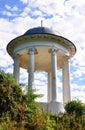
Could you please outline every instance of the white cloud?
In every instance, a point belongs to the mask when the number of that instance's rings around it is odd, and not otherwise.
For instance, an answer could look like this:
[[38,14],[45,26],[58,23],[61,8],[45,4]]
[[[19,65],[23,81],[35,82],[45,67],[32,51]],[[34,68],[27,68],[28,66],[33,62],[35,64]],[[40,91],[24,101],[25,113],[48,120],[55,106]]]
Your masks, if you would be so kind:
[[85,97],[85,85],[81,85],[74,83],[72,83],[71,86],[71,93],[72,99],[78,99],[84,102],[85,104],[85,99],[84,101]]
[[12,7],[8,5],[5,5],[5,8],[10,11],[18,11],[18,10],[17,6],[14,6]]
[[20,68],[20,83],[22,83],[28,85],[28,74],[26,69]]
[[14,74],[13,73],[13,67],[8,68],[10,67],[8,67],[5,72],[6,73]]
[[3,11],[2,13],[3,15],[12,16],[12,13],[11,12]]
[[5,8],[9,10],[10,9],[12,8],[8,5],[5,5]]
[[29,2],[29,0],[20,0],[21,2],[25,4]]
[[2,67],[7,68],[7,66],[11,65],[13,62],[11,58],[9,57],[7,53],[6,54],[4,50],[0,50],[0,68],[4,68]]
[[13,11],[18,11],[18,8],[15,6],[10,9]]

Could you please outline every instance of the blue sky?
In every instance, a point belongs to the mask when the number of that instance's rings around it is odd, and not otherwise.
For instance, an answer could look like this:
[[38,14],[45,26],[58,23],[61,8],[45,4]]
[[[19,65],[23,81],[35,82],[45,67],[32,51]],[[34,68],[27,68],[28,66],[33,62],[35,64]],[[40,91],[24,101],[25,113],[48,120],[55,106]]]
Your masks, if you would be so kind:
[[[16,0],[18,1],[10,0],[0,0],[0,64],[0,68],[6,72],[13,72],[13,61],[9,55],[7,54],[6,47],[10,40],[11,40],[16,37],[21,35],[29,29],[29,28],[39,26],[41,25],[41,19],[43,19],[43,25],[52,29],[57,33],[57,32],[63,36],[70,40],[75,44],[77,48],[77,52],[75,56],[70,60],[70,64],[71,88],[71,95],[72,99],[77,98],[81,100],[83,102],[85,102],[85,52],[85,1],[83,0],[42,0],[44,1],[36,0]],[[40,93],[44,93],[45,95],[41,100],[43,101],[44,99],[46,100],[46,92],[47,78],[47,74],[44,72],[36,72],[35,77],[35,87],[41,90],[37,91]],[[58,71],[57,83],[58,85],[58,101],[62,101],[62,92],[61,94],[62,88],[61,71]],[[27,82],[27,71],[22,69],[21,70],[21,76],[20,81],[23,82]]]

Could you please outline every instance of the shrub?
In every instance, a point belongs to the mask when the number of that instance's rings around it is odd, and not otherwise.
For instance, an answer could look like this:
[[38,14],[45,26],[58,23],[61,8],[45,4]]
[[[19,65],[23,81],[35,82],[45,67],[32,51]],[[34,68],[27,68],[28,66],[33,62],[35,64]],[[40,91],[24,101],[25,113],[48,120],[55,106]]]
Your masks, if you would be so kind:
[[5,114],[9,115],[10,119],[20,121],[22,117],[24,110],[25,106],[24,105],[25,98],[20,87],[18,86],[20,85],[17,85],[12,75],[10,74],[5,74],[5,73],[1,71],[0,74],[0,117],[5,117],[2,115],[7,115]]
[[75,114],[76,116],[80,116],[84,114],[85,114],[85,104],[84,104],[79,100],[73,100],[69,102],[65,105],[65,109],[68,114]]

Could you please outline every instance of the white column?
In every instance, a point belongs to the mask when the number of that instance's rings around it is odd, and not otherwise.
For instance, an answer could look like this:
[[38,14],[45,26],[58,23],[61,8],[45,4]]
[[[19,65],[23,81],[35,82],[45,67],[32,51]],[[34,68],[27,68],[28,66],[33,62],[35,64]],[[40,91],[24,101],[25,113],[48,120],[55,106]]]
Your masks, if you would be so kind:
[[48,87],[47,91],[48,89],[47,94],[47,99],[48,97],[47,101],[50,102],[51,102],[52,98],[51,91],[52,90],[51,86],[52,88],[51,83],[51,72],[48,72]]
[[70,80],[69,67],[69,62],[68,57],[64,57],[64,64],[62,70],[62,74],[63,78],[62,76],[63,82],[63,103],[65,103],[71,100],[70,87]]
[[32,90],[34,86],[34,49],[32,48],[30,49],[29,50],[29,64],[28,71],[29,75],[28,86],[28,88],[29,86]]
[[57,74],[56,76],[57,72],[57,61],[56,52],[53,48],[52,50],[51,55],[51,66],[52,80],[52,101],[56,101],[57,96],[56,91],[57,93],[57,83],[56,78],[57,80]]
[[19,77],[20,73],[19,60],[19,56],[16,55],[14,58],[14,68],[13,72],[16,83],[19,83]]

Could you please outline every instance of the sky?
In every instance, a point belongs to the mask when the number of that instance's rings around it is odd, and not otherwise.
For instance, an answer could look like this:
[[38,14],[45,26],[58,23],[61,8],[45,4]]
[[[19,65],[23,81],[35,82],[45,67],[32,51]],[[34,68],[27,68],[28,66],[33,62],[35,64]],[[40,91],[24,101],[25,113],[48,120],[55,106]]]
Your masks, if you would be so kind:
[[[12,0],[0,0],[0,69],[3,70],[7,73],[13,73],[13,61],[11,57],[7,54],[6,47],[7,45],[12,39],[17,37],[23,34],[29,29],[34,27],[41,26],[41,20],[43,20],[43,26],[48,27],[53,30],[57,33],[57,32],[62,36],[72,41],[75,45],[77,49],[77,51],[75,55],[70,61],[70,65],[71,93],[71,98],[74,99],[78,99],[85,103],[85,0],[34,0],[16,0],[18,1]],[[43,72],[36,72],[35,75],[35,88],[39,89],[38,90],[38,93],[42,93],[45,95],[39,100],[43,101],[46,101],[47,95],[47,91],[46,93],[47,87],[47,73]],[[62,101],[62,85],[61,74],[61,70],[58,71],[57,84],[58,90],[57,95],[57,99],[58,101]],[[27,83],[27,70],[21,69],[20,72],[20,82],[23,83]]]

